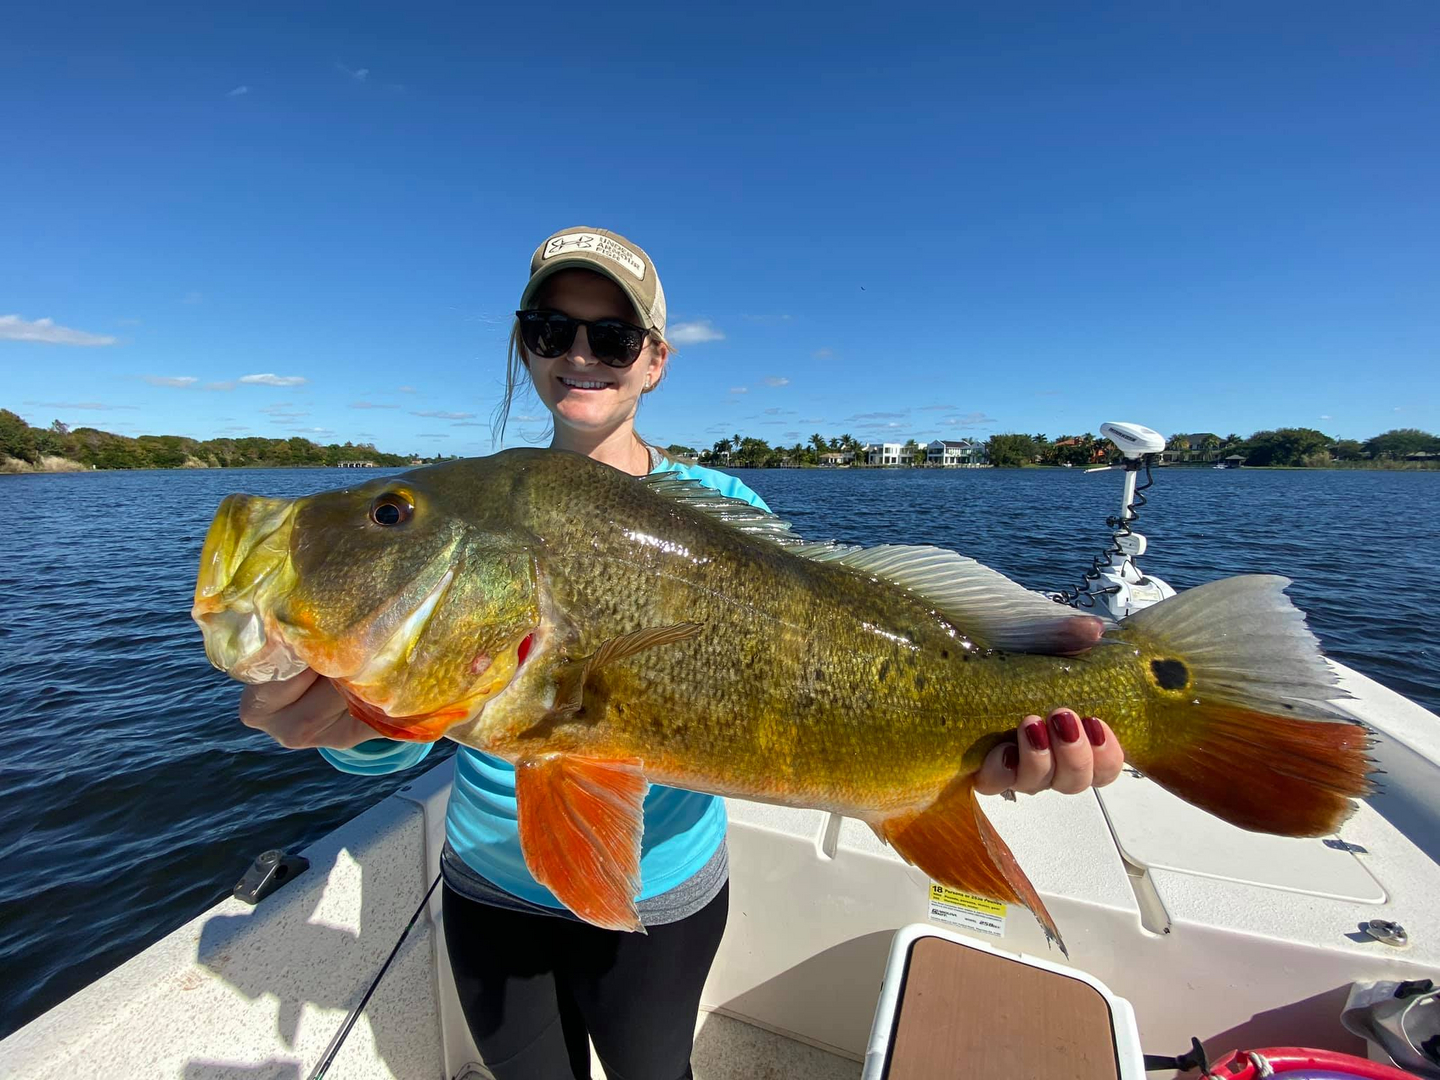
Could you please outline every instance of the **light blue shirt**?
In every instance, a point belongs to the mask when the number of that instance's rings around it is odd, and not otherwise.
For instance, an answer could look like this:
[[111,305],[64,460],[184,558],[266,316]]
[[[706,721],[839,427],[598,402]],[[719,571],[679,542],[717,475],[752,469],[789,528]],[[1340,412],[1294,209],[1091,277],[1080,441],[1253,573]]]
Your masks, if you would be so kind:
[[[452,849],[478,874],[513,895],[542,906],[557,908],[564,906],[529,873],[521,853],[517,829],[514,769],[509,763],[462,745],[455,756],[455,774],[447,815],[447,838]],[[724,838],[727,823],[722,798],[653,784],[645,798],[641,859],[641,888],[636,900],[646,900],[680,885],[707,864]],[[320,754],[340,771],[363,775],[385,774],[408,768],[424,759],[433,744],[374,739],[348,750],[321,748]],[[662,459],[652,471],[693,479],[718,492],[768,511],[762,499],[739,480],[724,473]]]

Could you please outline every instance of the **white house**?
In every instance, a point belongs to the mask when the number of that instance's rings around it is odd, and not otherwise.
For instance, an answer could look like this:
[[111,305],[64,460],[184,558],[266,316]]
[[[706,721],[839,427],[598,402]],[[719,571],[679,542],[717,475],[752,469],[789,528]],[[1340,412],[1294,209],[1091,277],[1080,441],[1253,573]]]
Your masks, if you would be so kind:
[[984,444],[965,441],[934,440],[925,445],[927,464],[948,467],[959,467],[983,464],[986,459],[986,449]]
[[909,459],[904,452],[904,444],[897,442],[886,442],[878,444],[868,444],[865,448],[866,460],[868,465],[890,465],[907,464]]

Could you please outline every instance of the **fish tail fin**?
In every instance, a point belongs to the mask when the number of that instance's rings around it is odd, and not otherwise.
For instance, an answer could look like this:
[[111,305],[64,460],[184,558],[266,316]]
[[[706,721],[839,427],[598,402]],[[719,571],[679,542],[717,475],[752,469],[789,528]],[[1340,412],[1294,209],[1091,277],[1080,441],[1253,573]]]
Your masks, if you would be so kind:
[[996,900],[1019,904],[1032,911],[1047,935],[1069,957],[1058,930],[1040,898],[1007,846],[984,814],[975,796],[973,774],[953,780],[928,807],[870,821],[876,833],[910,863],[943,885]]
[[1151,726],[1145,736],[1126,743],[1126,756],[1139,770],[1176,795],[1241,828],[1289,836],[1317,836],[1334,832],[1354,809],[1353,798],[1370,793],[1369,733],[1332,703],[1349,696],[1337,683],[1301,613],[1282,592],[1290,582],[1283,577],[1247,575],[1210,582],[1133,614],[1108,636],[1135,645],[1152,689]]

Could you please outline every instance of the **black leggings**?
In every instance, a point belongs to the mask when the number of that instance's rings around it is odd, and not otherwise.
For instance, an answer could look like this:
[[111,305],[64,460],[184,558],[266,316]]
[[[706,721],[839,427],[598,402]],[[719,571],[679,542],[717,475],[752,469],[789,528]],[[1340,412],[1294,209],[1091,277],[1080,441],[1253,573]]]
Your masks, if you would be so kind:
[[589,1036],[610,1080],[679,1080],[692,1077],[690,1055],[702,988],[722,937],[728,915],[728,882],[705,908],[679,921],[649,928],[647,934],[611,931],[562,918],[516,912],[471,901],[445,886],[443,895],[445,939],[460,1002],[482,1058],[497,1080],[585,1080],[590,1077]]

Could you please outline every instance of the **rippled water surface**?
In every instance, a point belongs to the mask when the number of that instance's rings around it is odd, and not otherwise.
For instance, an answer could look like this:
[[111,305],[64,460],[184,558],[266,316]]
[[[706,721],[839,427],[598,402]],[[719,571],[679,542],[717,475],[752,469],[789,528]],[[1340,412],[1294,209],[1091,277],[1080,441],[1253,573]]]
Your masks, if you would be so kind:
[[[290,497],[341,485],[347,478],[333,470],[226,471],[0,476],[7,525],[0,532],[0,736],[0,985],[0,1037],[65,997],[224,896],[255,854],[267,847],[299,847],[391,792],[411,774],[366,779],[337,773],[310,751],[287,751],[235,720],[239,687],[210,668],[188,613],[201,541],[218,500],[234,491]],[[1429,619],[1440,607],[1440,473],[1215,471],[1171,469],[1158,472],[1139,526],[1152,543],[1144,567],[1180,589],[1236,572],[1277,572],[1295,579],[1291,592],[1331,655],[1434,710],[1440,710],[1440,659]],[[850,471],[772,470],[738,473],[804,536],[862,542],[932,543],[956,548],[1037,589],[1073,584],[1105,541],[1104,517],[1119,508],[1120,477],[1069,470]]]

